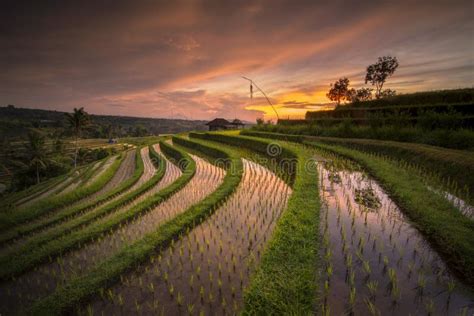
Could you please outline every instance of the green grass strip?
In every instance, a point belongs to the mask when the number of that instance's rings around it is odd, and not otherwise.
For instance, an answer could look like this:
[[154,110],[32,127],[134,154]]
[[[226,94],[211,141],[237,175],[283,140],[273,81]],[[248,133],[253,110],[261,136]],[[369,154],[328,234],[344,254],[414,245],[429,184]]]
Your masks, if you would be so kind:
[[[59,236],[69,231],[70,233],[58,239],[53,239],[44,244],[40,247],[29,246],[29,252],[21,251],[21,254],[12,258],[2,257],[0,265],[0,280],[5,280],[20,274],[47,260],[62,254],[72,249],[79,248],[85,243],[94,240],[103,234],[120,226],[149,211],[167,199],[189,182],[194,175],[196,167],[195,163],[186,153],[178,151],[169,145],[161,142],[160,146],[163,152],[167,152],[175,159],[179,161],[186,161],[182,176],[173,183],[124,212],[117,214],[105,222],[96,222],[81,229],[70,232],[73,229],[89,223],[98,217],[112,212],[130,201],[127,196],[106,206],[95,213],[91,213],[72,221],[58,227],[58,230],[51,233]],[[146,190],[150,189],[158,181],[149,181],[139,189],[141,194]],[[131,193],[135,198],[140,194],[135,191]],[[164,169],[159,173],[164,172]]]
[[147,260],[151,254],[159,248],[164,247],[181,234],[186,233],[193,227],[200,224],[216,210],[236,189],[241,180],[243,167],[241,159],[224,150],[217,154],[216,148],[209,150],[209,146],[186,140],[178,141],[181,146],[188,146],[194,149],[202,149],[208,156],[213,152],[230,161],[230,167],[235,172],[227,172],[223,182],[216,190],[200,202],[192,206],[182,213],[161,225],[153,232],[146,235],[135,243],[124,247],[113,257],[101,263],[88,274],[72,280],[49,296],[36,302],[27,312],[27,314],[38,315],[60,315],[100,291],[100,289],[106,287],[119,280],[120,275],[132,269],[138,264]]
[[[219,142],[238,147],[246,148],[259,154],[265,157],[269,157],[278,161],[284,161],[287,163],[281,163],[280,168],[285,174],[289,175],[289,179],[285,179],[291,186],[294,181],[294,177],[296,173],[296,163],[297,158],[294,152],[290,151],[286,146],[274,146],[276,143],[250,137],[244,138],[221,133],[189,133],[189,137]],[[279,154],[275,155],[269,156],[269,152],[271,152],[274,150]],[[245,142],[242,141],[243,138]]]
[[380,182],[397,204],[411,220],[413,225],[424,235],[452,269],[462,276],[462,280],[471,286],[474,286],[474,222],[464,216],[446,199],[428,190],[419,177],[414,176],[411,172],[398,167],[390,162],[359,151],[342,147],[317,143],[307,143],[315,147],[330,151],[356,161],[360,164],[375,178]]
[[[261,262],[245,292],[243,314],[250,315],[305,315],[314,313],[316,301],[317,277],[319,216],[320,204],[318,186],[318,177],[310,152],[299,146],[256,138],[206,133],[208,134],[193,134],[189,136],[203,138],[254,150],[270,159],[274,158],[278,159],[283,163],[289,159],[297,161],[296,172],[293,185],[293,193],[289,199],[287,207],[278,221],[272,236],[263,254]],[[274,156],[269,148],[269,144],[276,144],[281,147],[280,155]]]
[[[136,151],[135,168],[133,175],[125,181],[119,184],[116,188],[93,200],[82,203],[74,207],[64,209],[50,217],[47,217],[40,221],[17,226],[12,229],[0,234],[0,244],[2,244],[18,237],[33,233],[38,230],[46,228],[64,221],[78,215],[83,214],[105,203],[111,199],[121,194],[135,184],[143,174],[144,170],[144,166],[139,147]],[[39,238],[44,242],[45,238]],[[38,241],[35,245],[39,245]]]
[[70,176],[74,173],[74,170],[71,170],[65,174],[52,178],[38,184],[36,184],[24,190],[8,194],[2,197],[2,201],[0,205],[0,212],[11,210],[16,206],[13,205],[17,203],[21,200],[25,199],[24,202],[28,201],[42,194],[55,186],[60,184],[66,180]]
[[83,188],[69,192],[63,195],[54,196],[43,199],[32,205],[24,208],[21,208],[7,215],[2,213],[0,216],[0,231],[8,228],[28,221],[37,217],[51,212],[67,206],[81,199],[91,195],[98,191],[111,180],[124,160],[125,154],[121,154],[119,158],[115,160],[109,168],[93,183]]
[[[159,171],[155,178],[149,181],[156,180],[152,183],[146,184],[121,198],[94,211],[90,211],[127,190],[138,181],[143,174],[144,168],[140,150],[137,148],[137,159],[135,159],[135,170],[133,176],[120,184],[116,189],[97,199],[60,212],[51,217],[45,218],[42,222],[33,223],[18,227],[13,230],[8,231],[0,235],[0,243],[4,243],[17,237],[26,235],[64,221],[69,219],[74,216],[83,215],[81,217],[57,227],[46,234],[41,235],[31,240],[14,251],[17,253],[26,253],[50,240],[61,236],[82,225],[86,225],[99,217],[109,213],[115,210],[121,206],[131,201],[144,192],[145,189],[149,189],[163,177],[164,170]],[[0,260],[0,267],[4,261],[12,260],[1,255]],[[6,255],[9,257],[13,254],[9,251]]]
[[450,192],[458,196],[460,195],[472,204],[474,198],[468,195],[474,190],[474,177],[467,175],[474,174],[474,156],[471,152],[451,149],[421,144],[364,139],[358,139],[327,137],[320,137],[275,133],[252,131],[241,131],[243,135],[285,140],[294,142],[315,141],[331,145],[339,145],[367,152],[386,156],[396,160],[400,160],[421,167],[423,173],[435,173],[449,182],[455,181],[458,184],[453,187],[447,188]]

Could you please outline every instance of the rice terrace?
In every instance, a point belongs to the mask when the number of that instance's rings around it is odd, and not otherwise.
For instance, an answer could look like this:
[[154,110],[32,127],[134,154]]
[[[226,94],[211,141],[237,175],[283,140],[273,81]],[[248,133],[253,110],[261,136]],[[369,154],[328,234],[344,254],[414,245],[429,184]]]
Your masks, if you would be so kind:
[[116,1],[6,1],[1,13],[0,145],[0,315],[435,315],[474,316],[474,123],[473,4],[468,1],[400,1],[396,3],[296,1]]

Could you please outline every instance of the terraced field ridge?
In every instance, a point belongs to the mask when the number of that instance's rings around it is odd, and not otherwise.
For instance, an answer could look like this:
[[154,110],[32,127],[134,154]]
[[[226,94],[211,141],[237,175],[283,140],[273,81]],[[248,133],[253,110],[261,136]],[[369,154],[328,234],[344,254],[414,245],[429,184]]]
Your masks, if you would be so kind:
[[19,225],[46,215],[70,206],[78,201],[84,199],[102,189],[112,178],[122,163],[126,154],[120,154],[119,159],[115,156],[111,157],[108,161],[110,161],[110,166],[102,171],[103,173],[94,181],[90,184],[80,189],[68,193],[61,196],[53,196],[40,200],[32,205],[13,210],[6,216],[0,217],[0,226],[4,231],[8,228],[13,228]]
[[[124,246],[142,237],[161,223],[174,216],[194,203],[200,200],[218,186],[223,175],[223,170],[209,164],[197,157],[193,157],[196,162],[196,173],[190,182],[168,199],[141,216],[120,226],[75,250],[66,254],[54,261],[42,265],[34,270],[22,275],[2,289],[3,294],[8,291],[21,300],[11,305],[13,309],[21,303],[25,304],[32,300],[42,297],[70,279],[86,273],[96,265],[110,257]],[[129,206],[107,215],[99,220],[90,227],[86,228],[92,230],[105,225],[112,220],[126,213],[131,208]],[[169,176],[164,178],[165,183],[170,180],[175,179],[180,175],[176,167],[171,167]],[[64,238],[70,238],[67,234]]]
[[323,235],[322,251],[326,273],[320,285],[324,296],[323,310],[338,315],[348,313],[362,314],[367,313],[378,314],[430,314],[436,310],[441,311],[446,315],[458,315],[472,303],[472,296],[468,289],[450,272],[443,260],[403,214],[399,208],[373,179],[351,163],[336,161],[330,161],[319,164],[321,195],[323,201],[321,231]]
[[137,146],[45,182],[43,188],[38,186],[7,196],[0,207],[0,315],[385,315],[474,315],[474,229],[471,179],[466,175],[474,169],[470,152],[424,145],[371,140],[328,138],[242,130],[126,139]]
[[[15,250],[18,252],[24,252],[29,249],[24,245],[29,242],[30,247],[39,245],[39,240],[43,243],[48,240],[59,237],[58,232],[57,225],[80,215],[87,214],[82,219],[90,218],[95,213],[100,213],[100,210],[111,206],[130,192],[136,190],[147,181],[155,174],[156,170],[150,156],[148,146],[141,149],[136,162],[135,174],[124,182],[120,178],[124,176],[120,174],[121,169],[123,170],[130,167],[128,165],[122,166],[111,181],[120,181],[121,186],[117,185],[112,189],[117,193],[110,193],[111,190],[107,190],[102,199],[97,199],[92,203],[85,202],[75,209],[73,207],[61,212],[56,213],[55,216],[49,216],[30,223],[19,228],[10,234],[6,234],[0,235],[0,240],[4,242],[4,247],[0,248],[0,257],[9,254]],[[68,225],[65,233],[68,233],[77,226],[78,221],[84,223],[80,218],[74,222],[75,226]],[[97,203],[102,200],[107,201],[104,203]],[[14,238],[18,236],[12,241],[6,238]],[[124,190],[119,189],[122,185]],[[37,232],[33,235],[30,233]]]
[[[117,196],[134,183],[142,173],[141,162],[134,163],[135,157],[135,152],[128,152],[125,160],[120,163],[120,166],[114,165],[118,168],[110,168],[114,162],[115,157],[110,158],[99,166],[98,175],[103,174],[108,170],[109,173],[116,172],[104,186],[91,196],[87,196],[67,206],[38,217],[24,224],[18,225],[0,235],[0,243],[9,247],[16,247],[15,243],[10,243],[11,241],[35,231],[42,230],[71,217],[83,214],[84,212],[102,204],[113,196]],[[98,186],[102,185],[101,181],[86,178],[85,177],[83,186],[87,186],[89,181],[91,186]],[[138,169],[135,173],[138,173],[133,177],[133,168]],[[41,203],[35,207],[42,208]],[[62,194],[59,194],[57,198],[61,199]],[[20,243],[24,240],[20,238]]]
[[291,193],[291,188],[266,168],[244,159],[244,172],[242,181],[234,194],[207,220],[162,252],[150,257],[148,264],[142,265],[138,271],[122,276],[120,284],[103,292],[102,296],[93,301],[88,308],[95,313],[114,314],[131,314],[136,313],[153,314],[160,313],[177,315],[181,313],[230,314],[236,313],[241,309],[244,289],[248,283],[251,274],[257,266],[266,243]]

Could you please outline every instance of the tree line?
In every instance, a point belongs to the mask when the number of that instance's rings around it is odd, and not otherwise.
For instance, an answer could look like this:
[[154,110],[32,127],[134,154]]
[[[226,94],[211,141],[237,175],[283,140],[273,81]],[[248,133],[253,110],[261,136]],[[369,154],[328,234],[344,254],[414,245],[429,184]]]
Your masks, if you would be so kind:
[[[370,83],[374,88],[363,87],[359,89],[349,88],[350,80],[346,77],[338,79],[335,83],[330,85],[330,89],[326,95],[331,101],[335,101],[338,107],[342,101],[347,101],[351,103],[370,100],[374,97],[377,99],[393,96],[396,94],[396,90],[386,89],[382,89],[387,79],[393,75],[399,65],[397,58],[390,56],[382,56],[384,57],[379,57],[377,62],[368,66],[366,71],[365,84]],[[375,93],[373,94],[374,89],[375,88]]]

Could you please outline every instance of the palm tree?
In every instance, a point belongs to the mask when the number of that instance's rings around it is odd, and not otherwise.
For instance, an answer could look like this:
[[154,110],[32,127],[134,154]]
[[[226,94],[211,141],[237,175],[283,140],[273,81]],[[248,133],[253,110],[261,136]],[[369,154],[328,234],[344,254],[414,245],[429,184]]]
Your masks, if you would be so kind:
[[89,124],[89,116],[87,112],[85,112],[83,107],[79,108],[81,109],[74,108],[74,112],[72,114],[70,113],[66,113],[66,115],[68,122],[74,133],[75,139],[75,145],[74,164],[74,168],[78,167],[77,166],[77,161],[78,149],[77,142],[83,127]]
[[47,163],[47,152],[45,146],[45,140],[44,136],[37,132],[32,131],[28,133],[28,141],[25,145],[26,153],[29,167],[33,167],[36,171],[36,175],[37,183],[40,183],[40,169],[45,168]]

